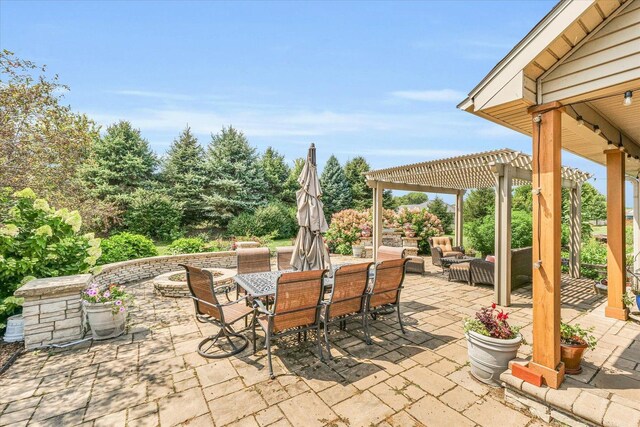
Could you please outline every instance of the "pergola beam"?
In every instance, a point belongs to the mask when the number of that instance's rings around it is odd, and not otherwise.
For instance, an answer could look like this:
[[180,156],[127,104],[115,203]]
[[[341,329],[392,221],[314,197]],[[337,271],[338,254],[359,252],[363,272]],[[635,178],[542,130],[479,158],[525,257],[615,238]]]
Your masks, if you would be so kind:
[[569,225],[570,229],[569,242],[569,273],[572,278],[580,278],[581,256],[582,231],[581,224],[581,185],[575,185],[570,190],[570,200]]
[[455,213],[455,238],[456,246],[460,246],[460,247],[464,245],[463,236],[463,210],[464,202],[463,200],[465,192],[463,189],[456,194]]
[[403,183],[382,181],[367,180],[367,185],[371,188],[375,188],[376,185],[381,185],[383,189],[387,189],[403,191],[411,191],[431,193],[436,193],[449,194],[456,195],[460,190],[455,189],[414,184]]
[[495,280],[494,286],[495,300],[500,306],[509,306],[511,293],[511,211],[512,189],[512,167],[509,165],[500,164],[495,166],[496,181],[495,222],[495,246],[496,256],[494,276]]

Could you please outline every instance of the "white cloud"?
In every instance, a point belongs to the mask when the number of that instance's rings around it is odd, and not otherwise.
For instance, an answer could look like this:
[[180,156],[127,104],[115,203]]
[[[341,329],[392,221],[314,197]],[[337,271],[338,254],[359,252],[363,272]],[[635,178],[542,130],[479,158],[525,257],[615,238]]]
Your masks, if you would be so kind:
[[162,92],[152,91],[130,90],[116,90],[111,93],[134,97],[150,98],[170,100],[181,101],[186,101],[193,100],[194,97],[187,95],[178,94]]
[[463,99],[466,95],[465,93],[451,89],[442,89],[438,90],[418,90],[396,91],[392,92],[391,95],[397,98],[399,98],[417,101],[432,102],[457,102]]

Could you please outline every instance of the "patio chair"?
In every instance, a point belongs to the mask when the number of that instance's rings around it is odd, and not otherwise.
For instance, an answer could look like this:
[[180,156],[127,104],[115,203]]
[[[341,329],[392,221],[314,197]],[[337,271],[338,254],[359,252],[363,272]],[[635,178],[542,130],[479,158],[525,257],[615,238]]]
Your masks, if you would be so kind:
[[365,334],[367,343],[371,345],[371,340],[368,331],[368,314],[371,314],[373,318],[378,313],[387,313],[389,309],[396,310],[398,319],[402,333],[405,333],[401,318],[400,309],[400,295],[405,276],[405,265],[409,260],[405,258],[403,259],[395,259],[383,261],[377,264],[375,268],[375,277],[373,286],[369,293],[365,318]]
[[[220,331],[215,335],[207,337],[198,344],[197,351],[203,357],[213,359],[228,357],[241,352],[247,347],[248,341],[246,337],[233,329],[232,324],[242,319],[246,319],[254,312],[253,308],[247,306],[244,302],[245,298],[223,304],[218,301],[212,274],[208,271],[194,267],[180,264],[186,270],[187,284],[194,303],[196,320],[202,323],[210,323],[219,327]],[[224,337],[232,350],[225,350],[217,343]],[[255,323],[255,314],[252,322]]]
[[[271,271],[270,256],[270,252],[268,248],[264,247],[265,248],[240,248],[236,250],[237,262],[237,274],[241,274],[265,272]],[[237,296],[246,291],[237,285],[236,289],[237,291]]]
[[424,259],[419,256],[406,256],[406,249],[402,247],[394,247],[381,245],[378,249],[377,261],[382,261],[392,259],[406,258],[409,260],[406,265],[406,272],[410,273],[425,274]]
[[277,257],[277,268],[279,271],[284,270],[289,270],[292,268],[290,262],[293,254],[294,246],[288,246],[284,247],[276,247]]
[[[343,328],[346,320],[356,317],[362,317],[363,330],[366,325],[366,302],[368,295],[369,269],[373,263],[360,263],[354,264],[344,265],[336,269],[334,273],[334,281],[332,290],[327,301],[324,302],[325,307],[322,314],[322,320],[324,324],[324,337],[327,350],[330,359],[332,358],[328,331],[329,325],[336,322],[340,322]],[[369,335],[364,331],[365,337]]]
[[[284,273],[277,279],[275,297],[272,311],[267,310],[261,300],[255,300],[258,312],[257,322],[265,332],[268,360],[269,374],[271,379],[275,378],[273,372],[271,356],[271,343],[274,338],[307,331],[313,329],[317,331],[318,354],[323,361],[320,332],[320,314],[323,306],[321,301],[324,293],[323,278],[327,270],[311,270],[309,271]],[[254,355],[256,351],[256,334],[254,321],[253,326],[253,341]]]
[[442,253],[441,256],[446,257],[464,255],[465,252],[463,247],[459,246],[452,246],[452,241],[450,237],[446,236],[442,236],[438,237],[431,237],[428,239],[431,249],[440,248]]

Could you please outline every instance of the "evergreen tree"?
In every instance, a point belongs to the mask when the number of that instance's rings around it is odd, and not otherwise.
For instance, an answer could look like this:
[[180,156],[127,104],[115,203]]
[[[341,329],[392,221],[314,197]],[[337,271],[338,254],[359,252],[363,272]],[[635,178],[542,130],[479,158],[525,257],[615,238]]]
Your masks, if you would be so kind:
[[260,165],[254,148],[252,148],[243,133],[230,126],[213,136],[207,151],[206,169],[209,175],[209,194],[204,196],[208,214],[215,226],[222,227],[226,226],[229,220],[243,211],[252,211],[265,202],[265,189],[266,185],[263,171]]
[[325,214],[329,218],[336,212],[349,208],[352,202],[351,197],[351,192],[349,187],[349,183],[339,162],[333,154],[328,160],[321,175],[320,180],[323,193],[322,200],[324,204]]
[[268,195],[271,200],[283,200],[283,191],[285,187],[285,184],[290,174],[291,168],[286,163],[283,155],[279,154],[276,150],[271,147],[268,147],[260,159],[260,163],[264,173],[267,186]]
[[483,188],[472,190],[464,201],[464,218],[465,222],[481,219],[488,215],[495,216],[495,188]]
[[410,192],[402,196],[394,197],[395,202],[398,206],[407,205],[416,205],[424,203],[428,201],[428,197],[425,193],[417,192]]
[[396,209],[398,206],[394,197],[393,196],[392,190],[388,189],[390,190],[384,190],[383,193],[383,208],[386,209]]
[[372,189],[367,186],[364,173],[369,171],[371,168],[363,156],[358,156],[353,159],[348,161],[345,165],[344,170],[345,175],[350,187],[353,208],[360,210],[370,207],[372,204]]
[[453,228],[454,214],[448,211],[448,206],[441,198],[437,196],[434,200],[430,202],[428,207],[428,211],[436,216],[440,219],[445,234],[452,234]]
[[207,183],[207,178],[205,167],[204,149],[199,145],[198,141],[187,126],[172,144],[163,163],[162,180],[166,187],[168,193],[172,199],[180,203],[183,207],[183,214],[182,221],[183,225],[194,225],[203,219],[205,208],[203,193]]
[[291,168],[288,176],[284,184],[282,194],[282,201],[286,203],[296,204],[296,193],[300,188],[300,184],[298,183],[298,179],[302,171],[304,164],[305,159],[301,158],[295,159],[293,168]]
[[82,179],[92,195],[100,199],[117,202],[121,207],[126,207],[129,197],[136,189],[150,186],[154,177],[154,170],[158,163],[156,156],[150,149],[147,140],[142,138],[139,130],[133,128],[129,121],[121,121],[108,127],[105,135],[94,140],[91,157],[81,172]]

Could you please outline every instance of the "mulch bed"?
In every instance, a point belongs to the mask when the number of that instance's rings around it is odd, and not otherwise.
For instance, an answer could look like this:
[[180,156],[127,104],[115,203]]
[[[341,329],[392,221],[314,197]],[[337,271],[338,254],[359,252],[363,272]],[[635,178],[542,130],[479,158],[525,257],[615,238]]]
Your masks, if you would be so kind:
[[24,346],[23,342],[18,342],[8,343],[0,340],[0,374],[7,370],[11,365],[17,358],[21,352]]

